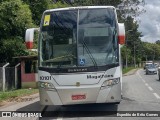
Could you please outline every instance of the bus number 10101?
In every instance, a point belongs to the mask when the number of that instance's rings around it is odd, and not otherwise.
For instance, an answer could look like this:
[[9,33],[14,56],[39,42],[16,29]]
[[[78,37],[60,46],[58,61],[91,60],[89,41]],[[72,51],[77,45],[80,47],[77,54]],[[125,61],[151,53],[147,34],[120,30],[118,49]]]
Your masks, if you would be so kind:
[[51,80],[51,76],[40,76],[40,80]]

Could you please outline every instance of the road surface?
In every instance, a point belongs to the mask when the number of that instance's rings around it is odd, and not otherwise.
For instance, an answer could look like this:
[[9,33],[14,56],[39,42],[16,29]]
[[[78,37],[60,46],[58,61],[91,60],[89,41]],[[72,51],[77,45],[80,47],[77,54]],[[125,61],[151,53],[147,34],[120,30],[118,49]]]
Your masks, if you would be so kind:
[[[159,116],[160,116],[160,82],[158,79],[158,75],[146,75],[144,70],[140,68],[134,75],[126,76],[123,77],[123,90],[122,88],[123,97],[121,103],[117,105],[111,104],[98,104],[82,105],[66,106],[68,107],[62,106],[49,106],[44,113],[44,115],[51,114],[55,116],[55,117],[49,119],[62,120],[98,120],[118,120],[116,119],[123,120],[159,120],[160,118],[160,117],[154,117],[153,116],[156,116],[159,112]],[[20,103],[16,105],[7,107],[2,109],[0,109],[0,111],[5,110],[5,111],[9,109],[11,110],[15,109],[18,111],[29,111],[31,110],[36,111],[40,110],[39,100],[38,98],[33,101],[29,101],[32,102],[27,105],[24,105],[28,103],[21,103]],[[131,113],[133,115],[134,112],[136,116],[142,116],[140,117],[130,117]],[[120,117],[120,116],[125,115],[129,117]],[[114,111],[113,113],[109,113],[109,111]],[[144,117],[145,116],[150,116],[148,115],[152,116],[153,117]],[[40,118],[44,120],[49,118]],[[21,104],[21,106],[17,105]],[[119,116],[119,117],[115,117],[115,116]],[[52,112],[47,112],[50,111]]]

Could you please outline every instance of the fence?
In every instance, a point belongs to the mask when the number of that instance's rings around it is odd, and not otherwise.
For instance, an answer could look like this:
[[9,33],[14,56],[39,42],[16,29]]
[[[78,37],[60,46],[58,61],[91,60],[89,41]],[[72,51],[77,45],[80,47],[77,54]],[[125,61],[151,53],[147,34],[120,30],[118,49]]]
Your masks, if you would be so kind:
[[0,67],[0,91],[4,90],[3,89],[3,69],[4,68]]
[[21,87],[21,72],[20,67],[19,65],[21,64],[18,64],[14,66],[9,66],[9,62],[8,64],[0,64],[0,91],[4,91],[8,90],[17,89]]

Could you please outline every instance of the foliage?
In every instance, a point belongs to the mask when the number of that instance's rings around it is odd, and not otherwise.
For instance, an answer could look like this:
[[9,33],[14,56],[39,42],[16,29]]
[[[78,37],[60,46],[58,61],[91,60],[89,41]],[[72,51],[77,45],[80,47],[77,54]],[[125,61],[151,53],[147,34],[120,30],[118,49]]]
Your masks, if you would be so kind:
[[128,68],[123,68],[122,71],[123,74],[127,73],[132,70],[136,68],[133,67],[126,67]]
[[1,28],[0,35],[1,36],[0,41],[0,62],[10,62],[12,61],[12,57],[27,55],[29,54],[27,51],[25,46],[24,43],[25,30],[28,28],[36,26],[33,23],[30,9],[28,5],[23,3],[21,0],[2,0],[4,1],[0,1],[0,30]]
[[131,64],[132,58],[133,56],[131,54],[131,49],[129,49],[125,44],[121,49],[121,55],[123,64],[125,64],[126,60],[126,56],[127,58],[127,63],[130,64]]
[[43,13],[47,8],[48,10],[49,4],[52,4],[53,3],[52,0],[22,0],[27,4],[28,4],[30,9],[32,13],[32,17],[34,21],[35,24],[38,25],[40,24],[40,21]]
[[157,40],[155,43],[159,45],[160,45],[160,40]]
[[59,1],[60,2],[56,2],[56,4],[51,4],[49,5],[49,9],[60,8],[68,7],[72,4],[69,4],[65,2]]
[[34,21],[35,24],[39,26],[43,12],[48,9],[52,9],[56,8],[65,7],[69,5],[61,0],[57,1],[58,2],[53,2],[53,0],[33,0],[35,1],[29,0],[22,0],[27,4],[28,4],[32,12],[32,17]]
[[111,5],[116,7],[117,5],[121,3],[121,0],[75,0],[75,4],[73,5],[78,6],[80,6],[85,5],[83,6],[96,5]]
[[144,7],[140,7],[139,5],[144,6],[145,4],[145,0],[122,0],[121,4],[118,5],[118,7],[120,11],[118,12],[120,12],[120,16],[123,18],[125,18],[129,16],[135,17],[138,16],[143,13],[146,12],[143,8]]
[[23,42],[22,44],[22,38],[16,37],[13,38],[3,39],[1,40],[3,41],[0,41],[1,46],[0,49],[0,57],[1,55],[0,59],[0,63],[3,62],[10,62],[12,61],[12,57],[27,55],[28,55],[28,53],[25,49],[25,46]]
[[143,60],[159,60],[160,58],[160,45],[158,44],[153,43],[143,42]]
[[21,0],[5,0],[1,2],[0,3],[0,34],[1,38],[0,39],[8,38],[12,36],[19,36],[24,38],[24,36],[26,28],[33,26],[32,21],[31,12],[28,5],[24,4],[23,4]]
[[122,60],[124,65],[126,61],[126,57],[127,57],[127,61],[129,65],[134,64],[134,56],[136,60],[136,63],[140,63],[142,59],[141,55],[142,47],[143,46],[140,39],[141,34],[142,33],[138,32],[138,27],[139,27],[137,22],[135,21],[134,20],[131,16],[128,16],[127,18],[122,21],[125,23],[126,33],[126,45],[122,47]]

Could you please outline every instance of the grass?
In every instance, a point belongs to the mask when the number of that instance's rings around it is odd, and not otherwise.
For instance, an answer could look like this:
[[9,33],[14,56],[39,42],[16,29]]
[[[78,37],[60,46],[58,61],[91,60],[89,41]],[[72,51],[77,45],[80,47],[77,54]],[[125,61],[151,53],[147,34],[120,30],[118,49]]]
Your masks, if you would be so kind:
[[1,102],[8,99],[18,97],[20,97],[33,94],[38,93],[38,89],[20,89],[16,90],[3,92],[0,92],[0,102]]
[[122,71],[123,75],[124,74],[128,72],[133,69],[135,69],[135,67],[126,67],[128,68],[123,68]]

